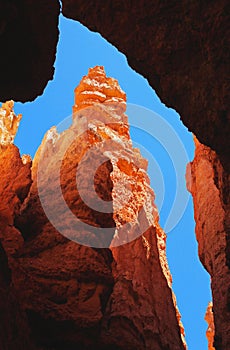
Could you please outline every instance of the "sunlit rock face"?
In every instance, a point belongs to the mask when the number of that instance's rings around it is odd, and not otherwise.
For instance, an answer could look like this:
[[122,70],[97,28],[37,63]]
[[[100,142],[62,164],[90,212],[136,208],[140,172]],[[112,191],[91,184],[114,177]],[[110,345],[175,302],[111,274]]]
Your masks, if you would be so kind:
[[[89,80],[94,84],[87,84],[87,92],[91,86],[95,98],[88,99],[89,93],[83,94],[82,83],[76,90],[74,110],[72,125],[61,132],[55,126],[48,131],[34,159],[32,167],[32,183],[28,195],[22,199],[19,209],[14,211],[12,223],[17,237],[16,243],[11,235],[10,246],[5,248],[12,267],[12,277],[14,289],[22,314],[26,316],[30,337],[36,349],[136,349],[144,350],[185,349],[184,332],[171,288],[171,278],[165,254],[165,234],[159,226],[157,209],[154,204],[154,194],[149,185],[149,180],[146,172],[147,163],[138,150],[133,148],[129,135],[128,119],[125,113],[125,96],[115,80],[107,78],[102,67],[94,67],[82,81]],[[98,100],[97,88],[102,84],[111,84],[111,89],[106,86],[104,103]],[[95,192],[90,191],[90,167],[94,170],[93,183]],[[61,199],[57,196],[58,186],[68,209],[63,211]],[[101,200],[99,207],[94,208],[95,193]],[[71,212],[84,226],[76,226]],[[30,167],[26,157],[20,164],[24,167]],[[98,228],[103,229],[101,235],[96,232]],[[81,98],[86,95],[86,102]],[[76,96],[80,92],[81,99]],[[99,159],[102,163],[94,163]],[[16,157],[12,154],[11,161]],[[78,182],[76,187],[76,172]],[[9,231],[4,231],[6,237]]]
[[75,104],[73,108],[73,112],[92,105],[96,103],[100,103],[112,105],[115,104],[117,108],[123,107],[124,112],[126,108],[126,95],[121,89],[119,85],[117,80],[113,78],[106,77],[104,69],[102,66],[96,66],[96,67],[89,69],[88,75],[83,77],[79,85],[75,90]]
[[21,116],[16,116],[13,111],[13,100],[3,104],[0,110],[0,206],[0,300],[0,348],[4,350],[13,349],[17,349],[21,350],[28,349],[34,350],[33,343],[30,339],[30,332],[25,313],[21,307],[15,290],[14,277],[14,271],[16,272],[18,268],[18,263],[13,257],[17,250],[23,246],[24,242],[20,232],[15,228],[14,223],[15,217],[19,214],[22,204],[28,193],[31,183],[31,169],[30,171],[31,162],[28,157],[26,164],[22,161],[18,148],[12,143],[16,133]]
[[215,350],[214,346],[213,348],[214,338],[215,330],[213,314],[212,307],[213,307],[212,302],[209,302],[206,312],[205,317],[206,323],[207,321],[208,327],[206,333],[207,338],[208,342],[208,350]]
[[16,135],[18,128],[22,115],[21,114],[17,115],[16,115],[13,110],[14,103],[12,100],[4,103],[3,103],[1,108],[0,109],[0,144],[3,145],[7,145],[12,144]]
[[[62,0],[62,11],[65,16],[79,21],[90,29],[99,33],[126,55],[130,66],[145,77],[161,99],[166,105],[174,108],[179,112],[183,122],[204,144],[208,145],[217,152],[224,167],[229,172],[230,167],[229,156],[229,99],[228,94],[229,86],[228,75],[229,64],[228,49],[229,31],[227,11],[229,4],[226,0],[216,2],[204,3],[191,2],[185,6],[176,2],[169,7],[167,2],[136,2],[135,6],[130,2],[119,2],[96,4],[95,1]],[[49,79],[53,76],[53,65],[58,33],[58,24],[59,2],[34,2],[28,6],[28,1],[0,2],[0,23],[1,45],[5,52],[1,57],[1,100],[12,98],[22,101],[32,100],[42,92]],[[12,41],[17,55],[17,60],[12,53]],[[41,27],[41,17],[44,21]]]
[[217,154],[208,147],[203,145],[195,138],[195,156],[193,162],[188,165],[187,186],[193,197],[196,226],[196,235],[198,243],[199,255],[201,261],[211,276],[211,283],[213,299],[213,308],[215,327],[214,347],[219,350],[220,349],[224,350],[230,348],[230,311],[229,307],[230,303],[230,262],[229,257],[230,252],[229,223],[230,214],[229,185],[229,175],[225,172]]

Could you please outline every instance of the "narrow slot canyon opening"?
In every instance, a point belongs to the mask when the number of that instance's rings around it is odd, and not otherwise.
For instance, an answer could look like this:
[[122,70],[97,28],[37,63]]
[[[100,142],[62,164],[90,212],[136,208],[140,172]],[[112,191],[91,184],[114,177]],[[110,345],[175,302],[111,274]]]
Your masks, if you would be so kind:
[[[151,117],[151,111],[160,116],[160,120],[165,122],[174,135],[174,131],[188,156],[188,161],[192,161],[194,154],[194,146],[192,134],[187,131],[174,110],[168,108],[162,103],[144,78],[135,72],[128,66],[126,58],[98,34],[91,32],[79,23],[60,16],[60,39],[58,45],[54,79],[47,86],[42,96],[37,98],[34,102],[24,103],[15,103],[15,113],[22,113],[23,117],[14,143],[19,147],[21,154],[29,154],[33,157],[47,130],[72,114],[71,107],[73,103],[73,91],[83,76],[87,74],[89,67],[104,66],[107,76],[116,78],[127,95],[127,101],[128,105],[127,114],[129,118],[138,118],[149,121]],[[159,207],[160,225],[164,229],[179,192],[179,196],[188,196],[188,201],[182,207],[178,204],[179,212],[177,222],[171,223],[170,229],[167,235],[167,256],[173,280],[173,287],[185,330],[188,349],[193,350],[202,350],[207,348],[206,332],[207,326],[204,317],[208,303],[211,299],[210,284],[210,277],[201,264],[198,257],[192,199],[186,189],[185,171],[187,165],[180,153],[181,147],[177,154],[172,153],[170,143],[162,144],[159,132],[164,132],[164,124],[162,129],[152,133],[130,123],[131,127],[130,134],[135,147],[140,148],[142,155],[149,160],[148,172],[151,182],[151,186],[156,196],[155,203]],[[177,167],[174,162],[175,156],[179,162]],[[162,124],[157,124],[156,128],[160,128]],[[145,119],[141,113],[146,113]]]

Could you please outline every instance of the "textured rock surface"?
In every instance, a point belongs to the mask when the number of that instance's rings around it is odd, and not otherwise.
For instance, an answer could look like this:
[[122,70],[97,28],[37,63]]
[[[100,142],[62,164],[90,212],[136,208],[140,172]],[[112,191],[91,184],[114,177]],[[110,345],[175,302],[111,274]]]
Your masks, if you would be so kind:
[[[17,349],[22,350],[29,349],[34,350],[33,344],[30,340],[30,333],[28,325],[25,314],[20,307],[17,300],[11,278],[11,270],[9,267],[7,256],[0,241],[0,261],[1,265],[0,274],[0,337],[0,348],[3,350],[10,350]],[[3,223],[0,221],[0,225]]]
[[[155,350],[170,349],[174,350],[184,349],[183,330],[171,286],[171,278],[165,255],[165,235],[158,223],[158,216],[154,203],[154,198],[146,172],[147,163],[141,156],[138,150],[132,148],[125,113],[125,95],[120,89],[116,81],[106,78],[101,66],[89,71],[88,78],[95,84],[88,84],[87,89],[96,92],[101,83],[111,83],[103,105],[87,100],[87,108],[83,109],[79,103],[75,104],[72,127],[59,134],[55,128],[48,131],[33,161],[32,172],[33,182],[31,186],[29,158],[25,157],[21,160],[17,149],[13,144],[3,149],[1,155],[2,163],[7,165],[2,168],[1,193],[4,197],[3,217],[2,221],[6,223],[1,233],[1,239],[9,260],[0,249],[0,255],[5,267],[0,279],[10,278],[10,266],[13,292],[17,299],[17,306],[20,310],[21,319],[17,324],[21,325],[28,342],[24,349],[88,349],[144,349]],[[79,175],[80,183],[92,201],[88,181],[89,173],[84,172],[84,166],[88,166],[103,153],[106,159],[96,170],[94,181],[95,191],[104,202],[112,206],[112,212],[105,213],[93,209],[84,203],[76,186],[76,169],[83,167],[83,175]],[[38,190],[42,199],[44,189],[50,196],[58,222],[62,224],[66,236],[78,241],[83,237],[90,242],[102,242],[112,247],[102,249],[87,247],[70,240],[62,235],[51,225],[42,208],[38,195]],[[55,186],[61,187],[63,196],[71,212],[90,227],[111,227],[110,235],[95,236],[93,229],[81,231],[73,229],[72,223],[60,208]],[[140,230],[145,234],[122,246],[114,246],[125,239],[132,240]],[[60,179],[56,172],[59,159],[55,155],[65,149],[60,167]],[[84,77],[77,91],[82,93],[86,77]],[[112,142],[112,147],[108,149],[107,142]],[[18,348],[23,350],[23,345],[19,344]],[[33,344],[28,345],[32,338]]]
[[39,95],[41,95],[48,81],[53,78],[54,69],[53,66],[55,58],[56,48],[58,37],[58,29],[59,1],[55,0],[48,2],[44,0],[35,1],[31,0],[0,0],[0,45],[1,49],[0,60],[0,102],[11,99],[23,101],[28,101],[33,100]]
[[[10,350],[17,349],[22,350],[29,349],[34,350],[33,344],[30,339],[30,332],[27,321],[26,316],[18,302],[17,295],[15,291],[13,272],[17,270],[18,266],[17,262],[12,257],[23,244],[23,240],[19,231],[14,226],[14,221],[15,217],[20,211],[21,204],[28,193],[31,184],[30,163],[23,164],[19,151],[13,144],[6,145],[5,140],[7,139],[11,141],[9,130],[6,130],[6,137],[2,137],[3,144],[0,144],[0,235],[0,317],[0,348],[3,350]],[[12,130],[12,139],[16,133]]]
[[213,314],[212,307],[213,307],[212,302],[209,302],[205,316],[205,319],[208,324],[208,327],[206,333],[207,338],[208,342],[208,350],[215,350],[214,346],[213,348],[214,338],[215,330]]
[[[229,60],[227,48],[229,37],[227,10],[228,2],[224,0],[216,2],[203,3],[197,2],[178,3],[146,2],[125,2],[116,1],[104,3],[103,6],[92,1],[63,0],[63,15],[79,20],[92,30],[98,31],[121,51],[125,53],[131,66],[146,77],[166,105],[174,107],[180,114],[183,122],[195,133],[199,140],[216,150],[225,168],[229,171],[228,151],[229,147],[229,126],[227,102],[228,78],[227,67]],[[12,98],[23,101],[32,99],[41,93],[48,80],[52,77],[57,31],[58,2],[53,0],[48,9],[45,1],[34,2],[33,1],[0,1],[0,42],[3,53],[0,59],[1,74],[0,93],[0,99],[4,100]],[[220,193],[226,192],[226,180],[224,185]],[[11,54],[13,42],[15,54]],[[216,204],[217,212],[222,210]],[[201,244],[200,251],[204,249],[200,239]],[[44,40],[44,29],[46,40]],[[43,22],[41,27],[41,17]]]
[[7,103],[3,103],[1,108],[0,109],[0,144],[3,145],[8,145],[13,143],[16,134],[18,129],[19,123],[21,119],[22,115],[19,114],[17,117],[13,111],[14,102],[12,100],[10,101],[5,102]]
[[191,170],[191,177],[187,175],[187,186],[193,195],[195,219],[196,223],[196,234],[199,250],[199,256],[201,261],[211,276],[211,283],[213,298],[213,309],[215,325],[215,334],[214,347],[219,350],[220,348],[224,350],[230,348],[230,285],[230,263],[229,259],[230,253],[230,226],[229,221],[230,215],[229,180],[229,176],[224,170],[215,152],[208,147],[201,144],[195,139],[196,148],[194,160],[189,166]]
[[83,77],[79,85],[75,90],[75,103],[73,109],[73,113],[81,109],[94,104],[98,103],[102,103],[111,107],[114,105],[116,108],[122,108],[124,112],[126,108],[126,95],[121,89],[116,79],[112,78],[106,77],[103,67],[97,65],[97,67],[89,69],[88,75]]

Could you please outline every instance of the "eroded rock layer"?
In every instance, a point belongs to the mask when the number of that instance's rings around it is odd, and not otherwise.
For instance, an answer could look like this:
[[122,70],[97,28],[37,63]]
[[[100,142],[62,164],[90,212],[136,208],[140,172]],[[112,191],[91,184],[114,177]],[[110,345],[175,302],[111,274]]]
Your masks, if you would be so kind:
[[[2,253],[2,258],[5,266],[3,278],[11,278],[13,291],[22,318],[18,324],[25,323],[24,328],[27,342],[33,343],[28,349],[101,349],[141,349],[157,350],[168,349],[177,350],[185,348],[183,327],[180,322],[180,317],[171,288],[171,278],[165,254],[165,235],[158,223],[158,216],[154,201],[154,195],[149,186],[149,180],[146,173],[147,163],[141,156],[138,150],[133,148],[129,135],[128,121],[125,113],[125,96],[115,80],[106,78],[103,67],[95,67],[81,82],[76,92],[86,96],[87,108],[82,108],[84,101],[76,95],[72,125],[67,129],[60,132],[54,127],[48,131],[36,155],[30,172],[31,162],[21,160],[17,148],[12,144],[5,148],[6,153],[1,153],[3,165],[8,164],[9,169],[2,165],[3,176],[1,196],[5,196],[1,220],[5,223],[1,235],[1,241],[8,258]],[[92,165],[94,171],[93,182],[95,191],[90,191],[90,169]],[[95,193],[102,201],[94,207]],[[104,103],[97,103],[103,92]],[[91,96],[96,96],[96,100],[89,98],[89,85],[91,90]],[[63,209],[62,200],[68,205],[68,210]],[[87,78],[86,90],[82,89]],[[8,173],[13,177],[5,178]],[[19,350],[24,347],[20,343]],[[76,187],[76,172],[78,184]],[[79,244],[83,242],[89,246]],[[10,169],[12,164],[14,171]]]
[[11,99],[11,101],[7,101],[6,103],[3,103],[1,108],[0,109],[0,144],[3,145],[7,145],[12,144],[16,135],[18,128],[22,115],[20,113],[17,117],[17,114],[16,116],[13,110],[14,103]]
[[[229,44],[229,31],[228,2],[224,0],[216,2],[150,2],[144,1],[133,2],[109,1],[103,4],[93,1],[71,0],[63,0],[62,4],[64,16],[78,20],[92,30],[98,31],[108,40],[127,56],[130,66],[147,78],[150,84],[157,92],[162,101],[168,106],[172,106],[180,113],[183,123],[204,143],[216,151],[225,169],[229,174],[229,117],[228,96],[229,84],[228,80]],[[33,2],[26,0],[16,1],[0,1],[0,41],[2,52],[0,59],[1,78],[0,87],[0,100],[14,99],[24,101],[33,99],[42,92],[47,82],[53,75],[53,64],[55,57],[55,48],[57,40],[57,22],[59,7],[58,1],[50,2],[48,8],[46,1]],[[220,192],[225,192],[226,184]]]
[[213,308],[215,327],[214,347],[218,350],[224,350],[230,348],[230,307],[230,263],[229,259],[230,253],[230,225],[229,221],[230,215],[229,180],[229,176],[224,170],[218,157],[215,152],[208,147],[201,144],[195,139],[196,150],[193,162],[189,164],[187,175],[187,186],[193,197],[196,226],[196,235],[198,243],[199,255],[201,261],[211,276],[211,284],[213,299]]
[[[13,257],[16,251],[23,246],[23,239],[20,232],[14,226],[14,221],[15,217],[19,212],[23,201],[27,195],[31,184],[31,172],[30,167],[31,163],[24,164],[20,156],[18,148],[11,143],[12,139],[15,135],[13,128],[12,135],[8,134],[11,129],[5,128],[5,135],[1,134],[0,155],[0,247],[0,348],[3,350],[10,350],[17,349],[22,350],[29,349],[34,350],[33,343],[30,339],[30,331],[26,316],[18,300],[18,296],[15,289],[14,273],[18,268],[18,263]],[[6,104],[0,109],[1,121],[5,123]],[[15,116],[12,110],[11,111],[13,117],[12,121]]]

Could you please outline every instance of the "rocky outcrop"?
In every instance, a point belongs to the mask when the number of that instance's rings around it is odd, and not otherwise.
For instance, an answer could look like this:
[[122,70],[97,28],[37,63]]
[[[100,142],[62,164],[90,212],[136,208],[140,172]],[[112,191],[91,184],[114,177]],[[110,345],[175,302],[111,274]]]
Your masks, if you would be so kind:
[[[30,168],[32,163],[27,160],[23,163],[15,146],[9,144],[2,152],[2,181],[3,187],[0,192],[4,199],[4,207],[2,221],[4,225],[0,237],[8,258],[3,254],[5,279],[11,279],[11,286],[23,319],[15,322],[28,334],[27,341],[33,344],[24,348],[32,349],[117,349],[170,349],[174,350],[185,349],[184,333],[175,299],[171,289],[171,278],[165,254],[165,235],[158,223],[158,215],[154,202],[154,195],[149,185],[149,180],[146,173],[147,163],[141,156],[138,150],[133,148],[129,135],[128,121],[125,113],[125,95],[115,79],[106,78],[103,67],[95,67],[82,80],[76,92],[72,126],[60,132],[54,127],[47,132],[33,162],[32,169],[32,185]],[[90,170],[92,166],[95,192],[90,190]],[[68,211],[62,209],[62,197],[68,205]],[[95,205],[94,193],[101,201]],[[22,349],[24,345],[20,344],[17,348]],[[6,174],[12,175],[6,178]]]
[[23,244],[23,240],[20,233],[14,226],[14,221],[15,217],[19,212],[23,201],[28,194],[31,183],[30,162],[25,161],[29,157],[24,157],[24,162],[21,158],[18,149],[12,144],[21,116],[16,116],[13,111],[13,102],[4,103],[0,111],[0,205],[0,297],[0,348],[4,350],[12,350],[16,348],[20,350],[30,349],[34,350],[33,343],[30,339],[30,330],[27,321],[26,316],[19,303],[15,290],[14,271],[17,271],[18,265],[13,256],[16,252]]
[[12,144],[16,135],[18,128],[22,115],[17,115],[16,116],[13,110],[14,103],[11,99],[11,101],[7,101],[7,102],[2,104],[2,106],[0,110],[0,144],[3,145],[7,145]]
[[[166,105],[174,108],[180,113],[183,123],[196,135],[199,140],[217,152],[216,161],[219,156],[224,169],[224,179],[229,171],[228,151],[229,147],[229,114],[227,94],[229,85],[227,79],[229,56],[227,48],[229,37],[227,9],[229,3],[225,0],[207,3],[189,2],[185,3],[139,2],[125,2],[115,1],[102,4],[91,1],[69,0],[63,0],[62,4],[64,16],[78,20],[92,30],[98,31],[108,40],[127,56],[130,66],[146,77],[161,99]],[[0,57],[1,69],[0,100],[14,99],[24,101],[33,99],[42,92],[48,80],[52,78],[57,38],[57,20],[59,8],[58,1],[52,1],[47,9],[47,3],[43,1],[33,2],[25,0],[19,1],[0,1],[0,41],[2,52]],[[226,179],[220,192],[226,194]],[[227,251],[229,246],[229,238],[227,237]],[[12,51],[12,41],[14,45],[14,55]],[[217,204],[217,212],[222,210]]]
[[213,348],[214,338],[215,331],[214,320],[213,316],[212,307],[213,307],[212,302],[209,302],[206,312],[205,317],[206,323],[207,321],[208,327],[206,333],[207,338],[208,342],[208,350],[215,350],[214,346]]
[[213,308],[215,327],[215,334],[214,347],[218,350],[224,350],[230,348],[230,326],[229,322],[230,316],[230,263],[229,259],[230,253],[230,247],[229,230],[230,226],[229,222],[230,214],[229,183],[229,176],[224,170],[219,159],[215,152],[208,147],[201,144],[195,139],[196,148],[193,162],[189,165],[187,173],[187,186],[193,197],[196,226],[196,235],[198,243],[199,255],[201,261],[211,276],[211,283],[213,298]]

